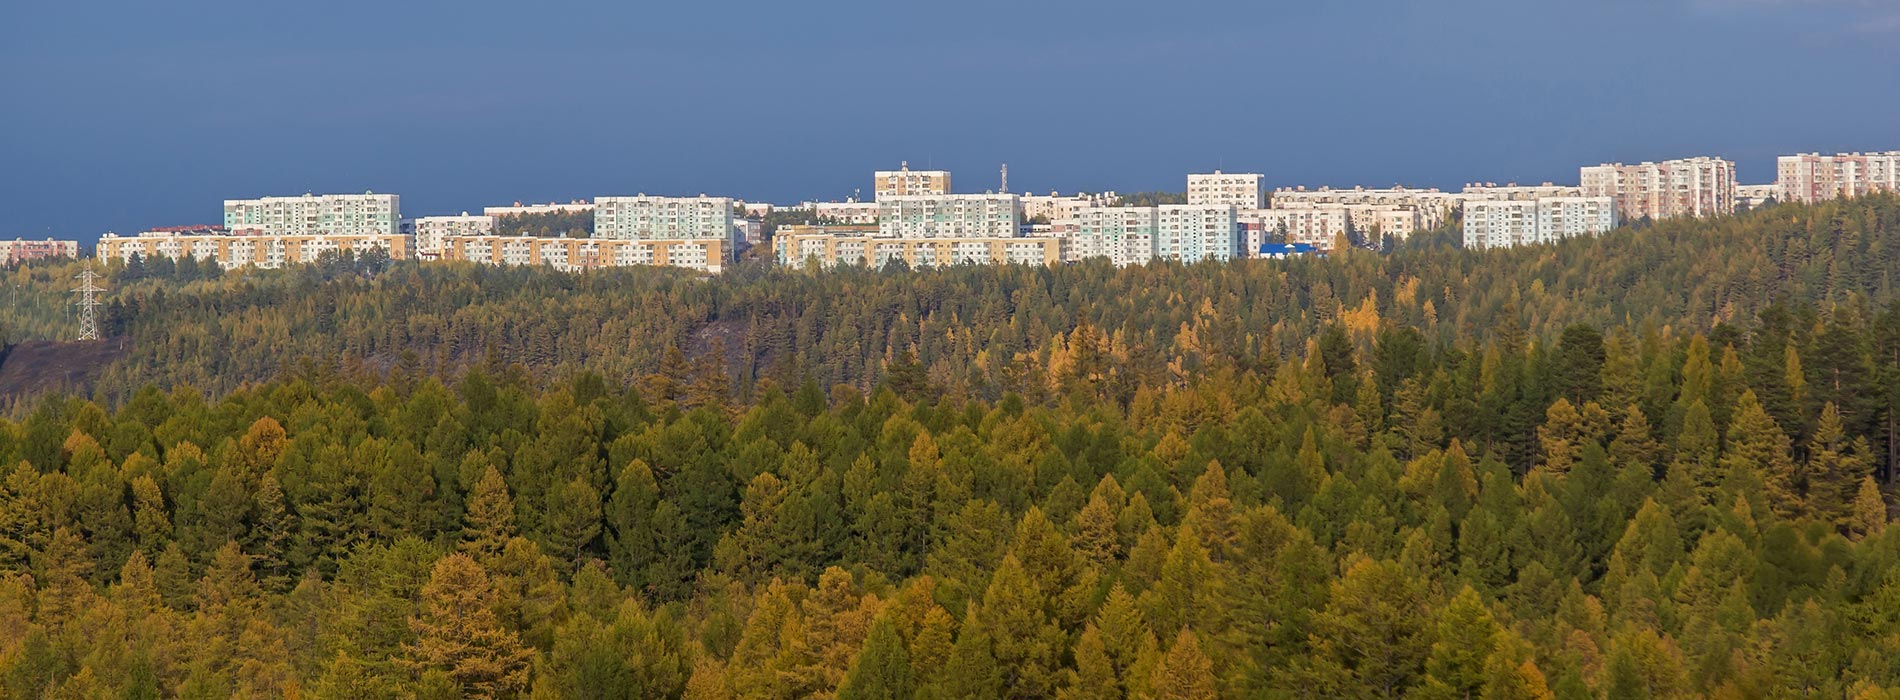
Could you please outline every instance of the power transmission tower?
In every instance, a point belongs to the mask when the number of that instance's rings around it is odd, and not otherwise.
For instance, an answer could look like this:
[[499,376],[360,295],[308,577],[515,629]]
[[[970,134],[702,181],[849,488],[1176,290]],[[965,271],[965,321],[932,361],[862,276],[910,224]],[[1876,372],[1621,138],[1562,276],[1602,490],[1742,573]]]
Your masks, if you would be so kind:
[[99,276],[89,267],[75,277],[80,281],[80,285],[72,291],[80,295],[80,299],[76,303],[79,307],[79,329],[77,341],[97,340],[100,338],[96,309],[103,303],[98,299],[97,294],[106,290],[94,283]]

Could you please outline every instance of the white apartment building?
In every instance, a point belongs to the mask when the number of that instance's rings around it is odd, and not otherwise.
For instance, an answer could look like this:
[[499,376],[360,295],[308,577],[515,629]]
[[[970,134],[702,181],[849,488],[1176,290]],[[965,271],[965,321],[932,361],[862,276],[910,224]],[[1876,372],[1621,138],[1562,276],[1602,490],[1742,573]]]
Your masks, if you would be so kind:
[[1581,186],[1558,185],[1546,182],[1539,185],[1519,185],[1515,183],[1500,185],[1493,183],[1467,183],[1461,193],[1463,201],[1486,200],[1535,200],[1556,197],[1583,197],[1583,190]]
[[951,193],[951,176],[948,170],[910,170],[907,161],[900,164],[900,169],[893,171],[874,171],[874,199],[880,201],[887,197],[925,195],[942,195]]
[[913,268],[974,264],[1012,264],[1054,266],[1063,262],[1063,240],[1053,237],[981,237],[898,238],[850,232],[820,231],[789,233],[775,237],[773,242],[778,263],[796,270],[815,258],[821,267],[852,265],[880,268],[894,261],[901,261]]
[[1226,205],[1241,209],[1256,209],[1266,206],[1266,194],[1263,175],[1255,173],[1225,173],[1218,170],[1207,174],[1188,174],[1187,179],[1187,205]]
[[1268,236],[1283,236],[1286,242],[1311,245],[1322,251],[1330,251],[1338,238],[1346,234],[1349,220],[1349,211],[1345,204],[1309,204],[1303,207],[1248,210],[1240,214],[1248,225],[1250,250],[1257,250]]
[[1057,225],[1057,231],[1063,231],[1069,243],[1064,250],[1064,260],[1071,262],[1097,257],[1106,257],[1119,267],[1146,263],[1155,257],[1155,237],[1159,213],[1155,206],[1130,206],[1126,207],[1101,207],[1080,211],[1071,219],[1064,219],[1073,225]]
[[1371,240],[1376,235],[1401,239],[1411,237],[1421,226],[1423,216],[1417,207],[1412,205],[1366,204],[1344,204],[1351,229]]
[[1466,203],[1464,213],[1464,246],[1469,250],[1551,242],[1577,236],[1595,236],[1614,228],[1616,219],[1614,199],[1609,197],[1552,197],[1534,200],[1479,200]]
[[332,194],[233,200],[225,200],[223,206],[224,228],[230,232],[285,236],[337,235],[342,236],[398,235],[400,230],[399,198],[396,194]]
[[844,201],[846,202],[806,202],[800,206],[810,210],[814,216],[821,220],[850,225],[877,224],[879,213],[879,203],[872,202]]
[[484,235],[494,232],[494,217],[487,215],[471,215],[467,212],[454,216],[441,216],[419,217],[409,223],[410,232],[415,236],[415,250],[418,256],[425,259],[433,259],[441,254],[444,240],[449,236],[463,236]]
[[1813,153],[1778,157],[1777,162],[1777,201],[1811,203],[1837,198],[1861,196],[1880,191],[1900,191],[1900,150],[1874,153],[1845,153],[1825,156]]
[[903,238],[983,238],[1016,237],[1021,235],[1021,199],[1015,194],[937,194],[880,197],[878,221],[880,236]]
[[492,217],[515,216],[535,214],[574,213],[592,213],[596,205],[584,199],[578,199],[567,203],[524,204],[518,201],[509,206],[484,207],[483,215]]
[[1156,257],[1192,263],[1208,260],[1230,260],[1238,257],[1240,241],[1238,233],[1237,211],[1233,206],[1224,204],[1182,204],[1157,206],[1153,253]]
[[1114,206],[1120,199],[1114,192],[1065,196],[1052,192],[1048,195],[1039,195],[1027,194],[1021,196],[1024,220],[1033,220],[1039,217],[1052,222],[1076,217],[1079,212],[1089,209]]
[[1420,214],[1420,226],[1428,229],[1442,226],[1463,201],[1463,195],[1443,192],[1435,188],[1423,189],[1401,187],[1387,188],[1365,188],[1335,189],[1326,187],[1310,190],[1303,187],[1277,189],[1272,193],[1271,206],[1275,209],[1302,209],[1331,204],[1344,205],[1376,205],[1413,206]]
[[1616,199],[1617,214],[1624,222],[1647,218],[1654,220],[1686,216],[1701,217],[1731,214],[1735,211],[1736,193],[1735,166],[1731,161],[1712,157],[1696,157],[1659,162],[1646,162],[1633,165],[1615,163],[1583,167],[1580,171],[1583,193],[1590,197],[1607,196]]
[[667,197],[640,195],[595,198],[595,223],[593,238],[643,241],[674,240],[721,241],[727,244],[722,248],[730,255],[735,234],[732,199],[724,197]]

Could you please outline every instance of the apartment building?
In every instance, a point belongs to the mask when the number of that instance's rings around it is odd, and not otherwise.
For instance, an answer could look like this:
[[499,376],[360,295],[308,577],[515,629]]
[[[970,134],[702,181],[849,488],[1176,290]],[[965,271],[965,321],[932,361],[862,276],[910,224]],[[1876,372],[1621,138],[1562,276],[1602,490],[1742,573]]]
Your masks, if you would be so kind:
[[1109,258],[1115,266],[1142,265],[1155,257],[1155,236],[1158,223],[1158,208],[1150,206],[1106,207],[1083,210],[1063,222],[1072,222],[1072,226],[1058,225],[1059,234],[1069,240],[1064,252],[1065,260],[1070,262],[1097,257]]
[[1590,197],[1608,196],[1615,199],[1617,214],[1623,221],[1654,220],[1686,216],[1705,217],[1734,213],[1736,200],[1735,166],[1731,161],[1712,157],[1697,157],[1659,162],[1646,162],[1633,165],[1615,163],[1583,167],[1580,171],[1583,194]]
[[419,217],[409,221],[405,231],[414,237],[414,249],[419,259],[434,259],[441,254],[444,240],[449,236],[487,235],[494,232],[495,217],[488,215],[472,215],[464,211],[460,215]]
[[1554,197],[1532,200],[1478,200],[1465,203],[1463,226],[1465,248],[1479,249],[1552,242],[1571,237],[1600,235],[1616,225],[1615,201],[1612,197],[1595,197]]
[[1266,194],[1263,175],[1255,173],[1225,173],[1217,170],[1212,173],[1202,174],[1188,174],[1187,179],[1187,205],[1224,205],[1242,209],[1256,209],[1266,206]]
[[892,171],[874,171],[874,199],[879,202],[888,197],[926,195],[942,195],[951,193],[951,176],[948,170],[910,170],[906,161],[900,164],[900,169]]
[[1874,153],[1844,153],[1824,156],[1817,153],[1782,156],[1777,159],[1777,200],[1785,202],[1813,203],[1830,199],[1862,196],[1876,192],[1900,191],[1900,150]]
[[1737,206],[1738,210],[1746,210],[1758,208],[1772,203],[1782,201],[1779,183],[1752,185],[1737,185],[1736,192]]
[[16,266],[24,262],[58,257],[75,258],[79,257],[79,243],[75,240],[57,240],[49,238],[42,240],[25,240],[16,238],[13,242],[0,240],[0,263],[9,266]]
[[136,256],[146,259],[161,257],[178,260],[188,256],[199,261],[216,263],[225,269],[252,267],[271,269],[291,264],[316,262],[326,253],[362,255],[380,251],[394,260],[408,259],[412,254],[409,237],[397,233],[297,235],[232,232],[224,228],[177,228],[146,231],[134,236],[120,236],[111,232],[102,236],[96,248],[99,259],[127,261]]
[[1040,219],[1050,222],[1076,217],[1079,212],[1089,209],[1113,206],[1119,202],[1119,196],[1113,192],[1064,196],[1052,191],[1049,195],[1039,195],[1027,194],[1021,196],[1023,219],[1027,221]]
[[782,232],[774,240],[776,258],[781,265],[797,270],[814,260],[821,266],[857,265],[879,268],[897,259],[914,268],[967,264],[1013,264],[1053,266],[1063,262],[1063,240],[1055,237],[976,236],[966,237],[904,238],[839,231],[800,232]]
[[[1240,213],[1239,217],[1247,228],[1249,249],[1257,250],[1267,238],[1279,236],[1289,243],[1309,244],[1322,251],[1330,251],[1334,246],[1335,241],[1347,233],[1350,214],[1346,205],[1313,203],[1302,207],[1249,210]],[[1277,194],[1275,204],[1279,203]]]
[[1013,194],[936,194],[932,195],[898,195],[878,198],[880,235],[903,238],[1000,238],[1020,236],[1021,220],[1020,198]]
[[1477,200],[1502,200],[1513,201],[1534,200],[1557,197],[1576,197],[1583,196],[1582,186],[1559,185],[1547,182],[1537,185],[1521,185],[1514,183],[1499,185],[1492,183],[1467,183],[1460,194],[1463,201],[1467,202]]
[[1434,188],[1420,189],[1403,187],[1383,188],[1367,188],[1361,187],[1335,189],[1326,187],[1310,190],[1303,187],[1277,189],[1271,194],[1272,209],[1303,209],[1329,205],[1412,206],[1419,212],[1420,227],[1430,229],[1442,226],[1465,199],[1462,195],[1444,192]]
[[732,256],[728,241],[720,239],[658,239],[654,240],[476,235],[452,235],[445,238],[441,256],[443,260],[463,260],[500,266],[543,265],[564,271],[578,271],[611,267],[646,266],[671,266],[718,274]]
[[1179,205],[1161,205],[1157,207],[1154,240],[1154,257],[1193,263],[1205,260],[1229,260],[1239,257],[1240,240],[1238,233],[1237,210],[1230,204],[1183,204]]
[[577,199],[566,203],[524,204],[518,201],[509,206],[484,207],[483,215],[494,217],[563,213],[567,214],[590,213],[594,211],[596,205],[584,199]]
[[223,206],[223,228],[234,233],[248,233],[278,236],[391,236],[399,234],[400,221],[399,196],[391,194],[334,194],[231,200],[225,200]]
[[1415,205],[1374,204],[1349,204],[1344,206],[1351,229],[1372,240],[1375,235],[1401,239],[1411,237],[1420,227],[1424,217]]
[[878,202],[845,201],[847,202],[807,202],[800,206],[809,209],[816,218],[825,221],[848,225],[877,224],[880,206]]
[[667,197],[642,195],[599,197],[594,200],[595,238],[644,241],[665,240],[723,241],[728,253],[734,235],[732,199],[724,197]]

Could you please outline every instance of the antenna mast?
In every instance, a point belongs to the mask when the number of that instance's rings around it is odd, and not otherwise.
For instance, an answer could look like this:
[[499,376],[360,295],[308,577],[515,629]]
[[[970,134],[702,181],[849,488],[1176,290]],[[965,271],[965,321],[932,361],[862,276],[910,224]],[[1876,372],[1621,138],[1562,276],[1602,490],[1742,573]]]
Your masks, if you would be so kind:
[[96,309],[103,303],[97,299],[97,294],[106,290],[94,283],[99,276],[89,267],[75,277],[80,281],[79,286],[71,291],[81,295],[76,304],[79,308],[79,329],[77,340],[81,341],[96,340],[100,338]]
[[1001,180],[1000,185],[1001,193],[1007,194],[1009,192],[1008,185],[1008,168],[1006,163],[1001,164]]

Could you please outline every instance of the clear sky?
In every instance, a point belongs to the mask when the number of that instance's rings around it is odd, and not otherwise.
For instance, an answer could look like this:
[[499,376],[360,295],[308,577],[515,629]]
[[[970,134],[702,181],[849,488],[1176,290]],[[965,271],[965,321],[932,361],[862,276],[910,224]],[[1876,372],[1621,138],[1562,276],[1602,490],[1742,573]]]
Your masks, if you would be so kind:
[[221,199],[316,192],[398,192],[407,216],[477,211],[484,205],[617,194],[717,194],[782,203],[847,197],[898,161],[953,170],[958,191],[995,189],[998,164],[1009,162],[1013,191],[1182,189],[1187,171],[1263,171],[1273,185],[1459,186],[1468,181],[1576,182],[1578,165],[1711,154],[1736,160],[1743,183],[1770,182],[1777,153],[1900,149],[1900,0],[1457,0],[957,2],[571,2],[338,0],[310,3],[211,0],[170,2],[0,0],[0,236],[95,238],[101,232],[220,221]]

